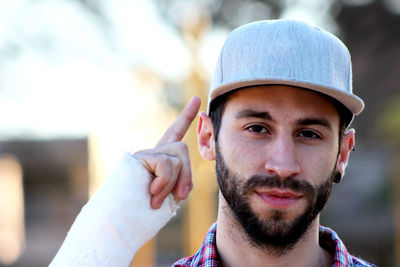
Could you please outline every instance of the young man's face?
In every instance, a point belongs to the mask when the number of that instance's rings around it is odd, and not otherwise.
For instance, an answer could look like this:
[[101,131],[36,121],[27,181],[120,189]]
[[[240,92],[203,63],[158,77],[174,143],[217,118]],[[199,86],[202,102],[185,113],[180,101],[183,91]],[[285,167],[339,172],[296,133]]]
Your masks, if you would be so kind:
[[339,141],[339,115],[331,101],[325,97],[311,91],[287,86],[269,86],[267,87],[254,87],[240,90],[232,94],[226,102],[217,144],[215,144],[215,153],[219,186],[224,198],[252,241],[258,245],[273,246],[281,250],[291,246],[302,236],[324,206],[329,195],[332,185],[332,177],[338,169]]

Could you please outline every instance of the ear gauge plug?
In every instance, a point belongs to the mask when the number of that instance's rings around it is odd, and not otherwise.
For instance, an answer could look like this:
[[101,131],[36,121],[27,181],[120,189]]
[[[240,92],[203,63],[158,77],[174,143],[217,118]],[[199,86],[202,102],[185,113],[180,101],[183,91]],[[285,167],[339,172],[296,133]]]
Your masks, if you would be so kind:
[[336,172],[333,178],[333,182],[337,184],[338,182],[339,184],[342,178],[342,174],[340,172]]

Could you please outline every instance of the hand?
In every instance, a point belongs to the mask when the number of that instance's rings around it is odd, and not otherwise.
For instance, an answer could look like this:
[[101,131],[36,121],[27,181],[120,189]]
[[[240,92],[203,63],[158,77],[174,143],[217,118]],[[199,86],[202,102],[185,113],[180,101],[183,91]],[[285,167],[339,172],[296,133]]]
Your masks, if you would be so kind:
[[144,166],[154,177],[150,184],[151,206],[154,210],[160,208],[165,198],[172,192],[177,202],[186,198],[193,187],[192,181],[191,166],[187,145],[181,141],[195,117],[200,107],[200,98],[196,96],[192,98],[172,125],[167,130],[154,148],[149,150],[138,151],[132,155],[141,161]]

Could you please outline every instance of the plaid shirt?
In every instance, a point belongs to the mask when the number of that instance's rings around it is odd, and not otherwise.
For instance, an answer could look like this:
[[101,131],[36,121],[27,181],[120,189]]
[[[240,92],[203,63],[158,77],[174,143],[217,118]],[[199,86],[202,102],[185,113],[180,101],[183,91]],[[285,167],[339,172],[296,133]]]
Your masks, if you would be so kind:
[[[343,243],[334,231],[328,228],[320,226],[320,245],[326,250],[334,256],[332,267],[370,267],[375,266],[349,254],[346,249]],[[203,242],[202,246],[195,255],[180,260],[173,264],[174,267],[192,267],[196,266],[207,267],[215,267],[220,266],[216,246],[216,223],[214,223],[209,230]]]

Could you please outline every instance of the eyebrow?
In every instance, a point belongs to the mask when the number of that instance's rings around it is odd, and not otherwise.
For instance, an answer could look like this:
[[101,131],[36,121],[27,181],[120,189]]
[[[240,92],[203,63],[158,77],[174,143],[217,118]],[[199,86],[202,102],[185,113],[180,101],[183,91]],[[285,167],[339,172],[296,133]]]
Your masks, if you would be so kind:
[[235,116],[236,119],[249,118],[258,118],[266,120],[273,122],[275,121],[272,117],[268,111],[257,111],[249,109],[245,109],[238,112]]
[[327,119],[318,117],[310,117],[312,118],[308,118],[300,119],[296,121],[296,125],[304,126],[311,125],[319,125],[327,128],[331,130],[332,130],[332,125]]
[[[250,109],[246,109],[238,112],[235,116],[236,119],[251,118],[259,118],[265,120],[272,121],[270,122],[275,122],[271,115],[268,111],[258,111]],[[300,126],[319,125],[329,129],[332,130],[332,124],[326,118],[320,117],[305,117],[307,118],[302,118],[297,120],[295,124]]]

